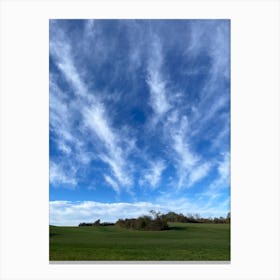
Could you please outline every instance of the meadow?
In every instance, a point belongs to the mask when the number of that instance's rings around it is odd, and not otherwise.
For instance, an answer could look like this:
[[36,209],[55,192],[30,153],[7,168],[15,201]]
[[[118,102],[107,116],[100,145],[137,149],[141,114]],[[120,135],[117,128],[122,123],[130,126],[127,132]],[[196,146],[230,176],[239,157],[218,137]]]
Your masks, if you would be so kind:
[[72,227],[50,226],[49,253],[49,257],[50,261],[146,261],[230,261],[230,224],[210,224],[188,223],[169,223],[170,229],[159,231],[145,231],[121,228],[116,225],[100,227]]

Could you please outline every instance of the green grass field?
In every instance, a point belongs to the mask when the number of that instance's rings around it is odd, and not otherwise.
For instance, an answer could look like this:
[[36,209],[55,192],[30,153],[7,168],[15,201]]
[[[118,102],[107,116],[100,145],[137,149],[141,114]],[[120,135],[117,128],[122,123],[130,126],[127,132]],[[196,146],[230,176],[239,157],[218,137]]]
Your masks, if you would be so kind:
[[69,260],[73,261],[88,260],[109,261],[107,260],[156,261],[164,260],[167,261],[230,261],[230,226],[227,224],[202,224],[180,223],[170,223],[170,230],[160,231],[140,231],[121,228],[117,226],[95,227],[60,227],[50,226],[50,260]]

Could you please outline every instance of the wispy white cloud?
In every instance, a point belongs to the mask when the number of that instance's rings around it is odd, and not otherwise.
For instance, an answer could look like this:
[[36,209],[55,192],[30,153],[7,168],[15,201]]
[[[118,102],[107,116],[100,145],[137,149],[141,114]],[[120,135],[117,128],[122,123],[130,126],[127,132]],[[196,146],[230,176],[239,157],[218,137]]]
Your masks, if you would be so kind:
[[151,105],[154,111],[156,118],[159,118],[167,112],[170,108],[166,91],[166,83],[163,78],[161,71],[163,64],[162,46],[158,37],[154,37],[151,48],[151,54],[150,58],[148,62],[148,66],[147,70],[148,70],[147,84],[149,85],[150,93],[150,99]]
[[57,29],[58,34],[54,35],[53,33],[53,37],[50,43],[50,53],[52,57],[56,59],[56,64],[58,67],[62,72],[69,83],[71,83],[75,91],[75,95],[82,97],[86,97],[85,98],[90,96],[88,93],[86,88],[82,81],[81,82],[80,76],[76,69],[73,61],[71,55],[71,47],[67,42],[67,41],[62,34],[61,36]]
[[205,162],[193,169],[191,173],[190,172],[189,185],[192,185],[203,178],[207,175],[211,167],[211,164],[207,162]]
[[[114,129],[111,124],[105,107],[101,100],[96,97],[90,92],[77,69],[76,70],[74,59],[71,48],[66,37],[58,27],[52,28],[50,47],[50,52],[56,64],[65,78],[71,85],[73,89],[74,97],[72,101],[73,105],[80,115],[82,126],[80,126],[78,133],[82,133],[83,137],[77,133],[77,128],[74,137],[69,124],[73,116],[69,115],[65,102],[58,98],[57,87],[52,81],[51,92],[51,121],[53,128],[58,135],[59,143],[58,147],[67,154],[71,152],[69,145],[67,147],[67,141],[76,142],[76,152],[79,151],[79,162],[86,164],[90,162],[94,152],[86,152],[83,148],[91,140],[84,136],[91,132],[93,137],[97,137],[100,146],[104,146],[103,152],[98,152],[97,157],[107,164],[108,164],[119,183],[123,186],[127,186],[132,183],[132,179],[128,171],[127,162],[127,153],[129,149],[122,149],[122,143],[133,143],[134,141],[127,135]],[[92,23],[88,23],[88,32],[92,32]],[[111,186],[116,190],[118,188]],[[119,133],[122,133],[121,138]]]
[[132,179],[130,176],[130,174],[125,170],[126,166],[128,170],[129,166],[128,165],[117,150],[113,154],[109,155],[101,154],[99,157],[101,160],[109,165],[114,175],[120,184],[124,187],[130,186],[132,183]]
[[220,149],[219,148],[226,143],[227,150],[230,144],[229,140],[230,138],[230,131],[229,116],[227,113],[225,116],[225,120],[223,120],[223,124],[221,125],[221,129],[220,131],[212,141],[211,144],[212,148],[216,149],[216,148]]
[[191,168],[196,164],[198,160],[198,156],[191,152],[189,145],[187,141],[188,125],[188,121],[186,116],[183,116],[180,121],[180,125],[178,126],[172,126],[168,125],[168,130],[170,130],[171,134],[171,136],[170,136],[173,141],[173,148],[179,157],[181,164],[183,168]]
[[58,147],[60,150],[61,151],[65,154],[68,155],[70,154],[72,150],[71,147],[64,142],[63,141],[59,141],[61,142],[58,142]]
[[[57,85],[55,81],[54,75],[50,75],[50,113],[51,111],[50,118],[50,129],[54,131],[59,137],[58,137],[61,141],[60,145],[62,146],[66,145],[65,142],[72,142],[75,140],[74,139],[70,131],[71,131],[71,114],[69,109],[63,100],[64,99],[66,95]],[[56,129],[58,126],[60,129]]]
[[109,150],[114,150],[116,147],[116,136],[112,131],[108,122],[104,106],[100,104],[95,104],[91,107],[84,106],[86,107],[84,107],[82,112],[84,119],[85,124],[94,131],[97,136],[98,136],[99,140],[104,141],[104,142],[106,146]]
[[195,136],[205,131],[205,128],[209,127],[209,123],[213,121],[219,114],[219,111],[229,107],[229,94],[225,94],[228,89],[225,84],[229,83],[230,67],[229,69],[230,61],[230,52],[229,23],[225,23],[225,20],[218,23],[215,21],[209,21],[207,22],[203,22],[199,24],[192,24],[191,29],[191,39],[186,54],[189,56],[196,57],[200,55],[201,53],[208,56],[211,62],[208,71],[208,77],[202,89],[199,93],[199,103],[194,106],[194,113],[192,118],[190,121],[192,128],[192,136]]
[[50,161],[50,183],[54,185],[55,186],[62,186],[71,188],[75,188],[75,187],[77,184],[75,177],[76,170],[72,168],[68,169],[62,167],[64,166],[60,165],[59,165],[52,161]]
[[90,128],[93,133],[98,137],[100,142],[104,144],[105,146],[106,153],[100,153],[99,157],[104,163],[108,164],[112,171],[115,177],[122,186],[127,186],[132,184],[132,179],[129,173],[129,166],[126,151],[130,151],[130,149],[122,150],[120,142],[122,141],[128,143],[130,146],[130,148],[133,149],[134,140],[129,138],[123,133],[121,138],[117,131],[116,132],[110,124],[103,105],[98,103],[91,107],[85,107],[83,111],[84,121],[85,125]]
[[212,68],[213,74],[214,75],[223,77],[227,79],[229,79],[230,69],[229,70],[230,50],[230,42],[229,31],[230,25],[229,27],[229,22],[228,20],[228,24],[222,24],[217,26],[215,31],[216,31],[213,41],[213,46],[211,49],[214,63]]
[[201,194],[201,196],[206,196],[210,198],[215,199],[221,196],[224,192],[229,190],[230,184],[230,158],[229,153],[224,153],[223,158],[217,163],[216,164],[217,175],[216,179],[212,181],[212,183],[208,186],[206,191]]
[[[152,43],[152,48],[147,69],[149,74],[147,81],[150,91],[151,106],[154,113],[154,118],[152,124],[164,119],[163,128],[163,132],[165,136],[167,144],[171,146],[174,152],[172,158],[173,161],[177,167],[178,177],[177,188],[190,187],[195,183],[205,177],[211,169],[211,165],[203,160],[203,159],[192,150],[190,143],[190,136],[192,132],[189,129],[189,122],[186,113],[180,111],[180,106],[177,106],[178,101],[182,98],[183,93],[172,93],[170,99],[167,94],[168,90],[163,73],[164,61],[164,57],[160,40],[154,35]],[[219,109],[212,108],[213,114]]]
[[178,123],[179,119],[179,114],[178,110],[175,110],[171,111],[169,115],[168,114],[167,119],[168,123],[173,124],[174,124]]
[[[166,130],[171,133],[173,140],[173,149],[177,152],[177,157],[179,177],[179,187],[185,185],[190,186],[208,175],[214,165],[207,160],[205,161],[201,156],[196,154],[192,149],[190,143],[193,138],[199,134],[205,134],[205,130],[218,115],[223,131],[216,136],[209,140],[212,142],[212,147],[219,145],[221,141],[227,137],[229,132],[227,118],[221,118],[220,111],[229,106],[229,95],[223,93],[225,89],[220,87],[221,81],[225,81],[229,79],[229,38],[227,37],[229,25],[223,23],[218,25],[215,21],[205,23],[197,24],[193,24],[191,30],[191,40],[187,49],[187,55],[194,58],[200,55],[201,53],[208,54],[211,59],[211,65],[209,71],[209,76],[203,88],[200,92],[198,98],[198,103],[192,106],[192,113],[188,115],[187,122],[183,120],[182,113],[178,111],[181,107],[176,107],[177,115],[181,115],[180,126],[175,126],[177,119],[173,117],[169,117],[166,126]],[[230,174],[223,176],[219,175],[220,179],[216,181],[215,185],[223,185]],[[186,124],[182,125],[182,121]]]
[[205,52],[210,55],[212,59],[212,63],[211,76],[210,82],[215,82],[219,75],[228,79],[229,77],[229,73],[230,47],[230,41],[229,34],[230,22],[228,19],[227,23],[223,20],[220,21],[220,24],[219,24],[216,20],[191,24],[190,32],[190,40],[186,48],[186,54],[195,57]]
[[[180,189],[186,187],[190,187],[197,182],[207,176],[211,168],[211,164],[207,162],[191,148],[189,136],[190,135],[187,116],[183,115],[178,120],[176,116],[175,122],[173,117],[167,120],[164,126],[165,132],[165,136],[170,144],[174,152],[172,155],[172,159],[177,167],[178,176],[177,189]],[[179,113],[175,114],[179,116]]]
[[144,179],[152,188],[156,188],[158,185],[161,179],[162,175],[163,172],[166,167],[166,165],[164,161],[162,160],[159,160],[155,161],[151,161],[150,164],[150,168],[147,170],[146,171],[144,175]]
[[[69,103],[65,102],[69,93],[66,91],[62,91],[56,82],[56,77],[50,75],[50,130],[53,134],[51,139],[58,149],[63,155],[63,161],[58,158],[53,160],[53,164],[55,164],[56,168],[50,168],[50,183],[55,186],[59,182],[67,181],[61,175],[60,180],[54,174],[58,168],[62,170],[64,169],[64,165],[72,166],[72,168],[78,169],[78,166],[88,164],[91,160],[92,156],[90,152],[86,150],[84,141],[79,136],[75,130],[74,122],[76,118],[75,111],[75,104],[71,102]],[[68,183],[77,184],[77,172],[67,172]],[[52,180],[55,176],[57,180]]]
[[114,189],[116,193],[119,193],[120,191],[118,183],[115,183],[117,182],[113,180],[112,177],[108,176],[109,175],[104,175],[104,178],[107,183],[108,184]]
[[223,160],[220,162],[218,164],[219,179],[215,182],[214,181],[214,185],[218,186],[219,187],[227,187],[229,186],[229,182],[230,164],[230,160],[229,153],[225,153],[223,156]]
[[147,81],[148,84],[150,88],[151,94],[151,104],[156,114],[161,115],[165,113],[169,110],[170,106],[167,100],[165,93],[165,85],[164,81],[161,80],[158,72],[154,72],[150,71],[150,75]]

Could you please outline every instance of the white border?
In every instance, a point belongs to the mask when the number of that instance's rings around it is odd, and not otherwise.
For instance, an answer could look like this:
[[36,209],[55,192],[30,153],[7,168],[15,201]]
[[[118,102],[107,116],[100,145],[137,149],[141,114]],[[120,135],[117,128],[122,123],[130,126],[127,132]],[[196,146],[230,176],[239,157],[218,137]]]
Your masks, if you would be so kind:
[[[1,35],[1,205],[1,247],[0,278],[7,279],[137,279],[280,279],[279,262],[279,128],[279,1],[273,1],[148,1],[25,1],[7,1],[0,1]],[[232,61],[231,65],[232,77],[231,103],[232,107],[231,142],[231,177],[232,237],[231,264],[227,265],[212,264],[160,265],[53,265],[48,262],[48,18],[231,18]]]

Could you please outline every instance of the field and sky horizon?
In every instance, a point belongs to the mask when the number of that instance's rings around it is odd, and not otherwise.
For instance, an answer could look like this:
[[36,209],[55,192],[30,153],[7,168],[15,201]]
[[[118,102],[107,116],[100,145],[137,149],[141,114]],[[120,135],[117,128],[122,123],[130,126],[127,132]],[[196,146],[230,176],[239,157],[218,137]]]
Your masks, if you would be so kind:
[[120,218],[134,218],[147,213],[152,209],[163,212],[173,211],[184,214],[197,213],[204,217],[225,217],[230,210],[230,20],[50,20],[50,55],[49,59],[50,85],[50,225],[75,226],[82,222],[92,222],[98,219],[109,222],[114,222]]

